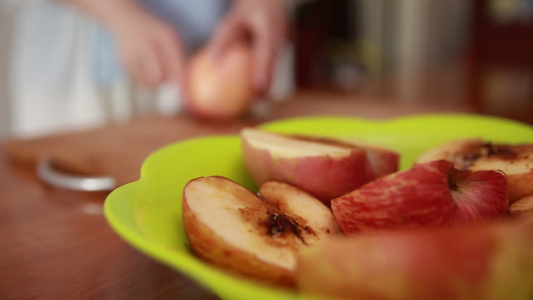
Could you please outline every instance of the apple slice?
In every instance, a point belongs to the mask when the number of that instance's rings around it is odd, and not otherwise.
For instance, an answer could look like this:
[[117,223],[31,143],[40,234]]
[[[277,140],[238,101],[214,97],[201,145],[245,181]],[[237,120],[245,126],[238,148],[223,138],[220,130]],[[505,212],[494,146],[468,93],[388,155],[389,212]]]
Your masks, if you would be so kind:
[[299,289],[304,296],[321,296],[325,299],[359,299],[406,300],[428,299],[439,300],[502,299],[529,300],[533,298],[533,224],[530,220],[508,220],[474,225],[392,231],[342,238],[332,238],[301,250],[298,257],[297,280]]
[[526,216],[533,217],[533,195],[529,195],[517,201],[510,205],[509,210],[510,215],[515,216]]
[[183,223],[191,248],[197,256],[209,263],[236,274],[268,283],[284,286],[294,286],[295,280],[296,253],[300,247],[315,243],[325,236],[340,234],[331,211],[321,201],[296,188],[282,182],[267,182],[260,188],[260,196],[256,195],[233,181],[223,177],[213,176],[198,178],[190,181],[184,188],[182,205]]
[[313,195],[327,204],[331,200],[383,175],[398,171],[399,154],[391,150],[338,139],[322,138],[274,133],[252,128],[247,128],[241,131],[243,156],[249,171],[255,182],[259,185],[268,180],[277,180],[289,183]]
[[480,139],[467,139],[465,140],[456,140],[429,150],[418,158],[417,162],[421,163],[441,159],[445,159],[454,162],[456,168],[464,170],[502,170],[507,176],[510,204],[529,195],[533,195],[533,144],[522,144],[512,145],[500,143],[492,143],[486,142]]
[[438,226],[451,223],[459,223],[480,222],[491,219],[504,217],[508,211],[508,199],[506,178],[504,174],[494,171],[461,171],[454,168],[453,163],[445,160],[441,160],[417,165],[406,171],[389,174],[331,201],[331,208],[341,230],[346,234],[350,234],[381,229],[387,229],[403,227]]
[[484,143],[483,139],[463,139],[461,140],[454,140],[430,149],[420,155],[416,161],[418,163],[424,163],[432,161],[444,159],[453,162],[455,168],[462,170],[468,169],[473,163],[477,159],[481,156],[480,150]]

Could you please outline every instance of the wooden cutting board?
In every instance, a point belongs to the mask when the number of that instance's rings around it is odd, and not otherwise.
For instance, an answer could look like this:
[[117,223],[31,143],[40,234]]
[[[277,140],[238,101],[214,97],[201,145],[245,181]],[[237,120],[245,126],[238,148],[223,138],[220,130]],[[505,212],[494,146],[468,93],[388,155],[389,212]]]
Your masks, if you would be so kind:
[[142,163],[147,156],[154,151],[166,145],[182,140],[193,137],[216,134],[235,134],[246,124],[252,124],[239,121],[223,124],[214,124],[199,122],[190,118],[182,117],[160,118],[143,118],[119,125],[112,125],[87,131],[73,132],[33,139],[8,141],[5,146],[8,157],[15,164],[33,168],[40,159],[48,158],[52,160],[54,168],[70,174],[95,176],[108,175],[113,177],[118,185],[124,184],[137,180]]

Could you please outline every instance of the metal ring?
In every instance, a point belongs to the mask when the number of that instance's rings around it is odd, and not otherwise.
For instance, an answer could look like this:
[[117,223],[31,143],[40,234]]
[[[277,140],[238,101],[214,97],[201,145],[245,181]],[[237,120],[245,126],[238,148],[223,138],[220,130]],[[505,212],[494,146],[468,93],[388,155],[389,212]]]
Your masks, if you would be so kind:
[[41,180],[50,185],[56,187],[79,191],[109,191],[114,189],[116,184],[115,180],[110,176],[88,176],[86,177],[67,174],[55,170],[52,165],[52,160],[48,158],[43,158],[37,163],[36,170],[37,174]]

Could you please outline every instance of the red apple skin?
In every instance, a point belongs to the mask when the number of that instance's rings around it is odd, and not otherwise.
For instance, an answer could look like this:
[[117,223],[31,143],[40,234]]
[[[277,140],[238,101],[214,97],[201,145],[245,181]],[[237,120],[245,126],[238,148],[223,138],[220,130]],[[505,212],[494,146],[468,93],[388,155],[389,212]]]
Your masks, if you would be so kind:
[[382,177],[331,201],[331,207],[340,228],[345,234],[353,234],[366,231],[387,228],[427,226],[439,226],[448,222],[454,215],[457,208],[453,201],[449,201],[450,195],[446,174],[452,169],[452,164],[445,161],[418,165],[407,171],[395,173]]
[[472,171],[489,170],[498,170],[504,172],[507,176],[509,199],[511,204],[516,201],[533,194],[533,144],[516,144],[494,143],[487,142],[482,139],[464,139],[462,140],[454,140],[444,144],[435,147],[420,155],[416,162],[421,163],[441,159],[449,160],[454,162],[456,168],[463,170],[467,169]]
[[455,181],[457,185],[451,192],[458,209],[455,216],[455,223],[459,224],[500,218],[508,214],[509,204],[507,177],[501,172],[487,170],[481,171],[461,171],[456,169],[452,169],[449,175],[449,179]]
[[367,183],[378,178],[398,171],[399,164],[400,160],[400,156],[397,152],[389,150],[389,149],[359,145],[363,148],[367,148],[367,167],[368,175]]
[[[349,192],[377,178],[397,171],[399,164],[399,153],[385,148],[339,139],[300,135],[279,134],[250,128],[241,131],[242,149],[243,157],[251,176],[258,186],[269,180],[276,180],[289,183],[305,191],[318,198],[329,206],[330,200]],[[288,140],[290,146],[285,146],[290,150],[312,149],[316,146],[331,146],[338,149],[344,149],[339,152],[325,149],[302,153],[288,155],[277,147],[257,146],[254,142],[269,140],[265,135],[272,139],[269,143],[283,145]],[[296,146],[290,142],[301,143]]]
[[348,192],[363,184],[367,181],[366,164],[367,164],[366,151],[353,149],[350,154],[344,157],[334,158],[327,155],[320,156],[298,157],[273,157],[269,151],[265,149],[257,149],[243,139],[242,143],[243,155],[244,160],[254,181],[259,185],[269,180],[276,180],[289,183],[307,192],[322,201],[329,206],[329,201],[338,196]]
[[520,145],[497,145],[496,148],[506,149],[508,151],[513,154],[507,154],[505,151],[501,154],[497,153],[482,157],[474,162],[474,164],[468,169],[473,170],[499,170],[505,173],[507,176],[508,187],[510,199],[510,204],[529,195],[533,195],[533,144],[522,144]]
[[186,94],[186,102],[189,109],[193,116],[202,119],[220,121],[228,120],[238,118],[248,111],[251,105],[254,95],[252,84],[250,80],[251,60],[251,51],[248,45],[241,43],[236,43],[228,48],[220,59],[215,59],[209,55],[205,49],[200,51],[193,57],[189,66],[188,71]]
[[[481,222],[485,220],[504,217],[507,213],[508,207],[508,199],[506,179],[503,174],[493,171],[486,171],[475,173],[468,171],[460,171],[453,168],[453,163],[442,160],[416,165],[407,171],[399,172],[382,177],[331,201],[331,207],[340,228],[345,234],[356,234],[361,232],[396,228],[429,226],[436,227],[451,223]],[[478,197],[484,193],[488,195]]]
[[319,295],[327,299],[370,299],[393,300],[451,299],[464,300],[507,299],[524,300],[533,299],[533,223],[520,220],[507,220],[485,224],[471,224],[467,226],[460,226],[383,232],[346,238],[329,239],[301,251],[298,258],[297,279],[299,290],[305,295]]

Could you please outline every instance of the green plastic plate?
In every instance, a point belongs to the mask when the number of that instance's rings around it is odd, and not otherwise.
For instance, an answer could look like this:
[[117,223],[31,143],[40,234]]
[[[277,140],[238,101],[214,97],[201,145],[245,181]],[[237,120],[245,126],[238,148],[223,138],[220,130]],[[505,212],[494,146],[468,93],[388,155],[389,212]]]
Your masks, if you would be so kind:
[[[181,219],[181,200],[183,187],[191,179],[203,176],[218,175],[230,178],[252,190],[256,189],[248,174],[241,156],[240,139],[236,136],[212,136],[187,140],[166,146],[150,155],[143,164],[139,180],[116,189],[107,197],[104,208],[106,217],[111,226],[123,239],[147,255],[183,273],[224,299],[302,299],[299,295],[290,291],[259,284],[249,280],[233,276],[209,265],[196,258],[190,250]],[[469,137],[480,137],[496,142],[518,143],[523,142],[533,143],[533,127],[509,120],[475,115],[422,115],[379,121],[342,117],[310,117],[289,119],[263,124],[263,128],[279,132],[307,134],[355,139],[395,149],[401,153],[401,170],[408,168],[419,154],[436,145],[455,139]]]

